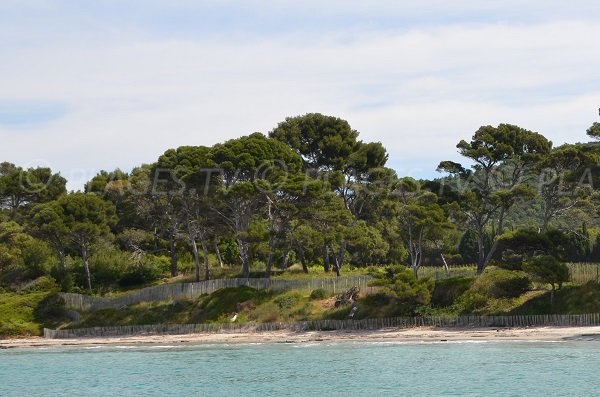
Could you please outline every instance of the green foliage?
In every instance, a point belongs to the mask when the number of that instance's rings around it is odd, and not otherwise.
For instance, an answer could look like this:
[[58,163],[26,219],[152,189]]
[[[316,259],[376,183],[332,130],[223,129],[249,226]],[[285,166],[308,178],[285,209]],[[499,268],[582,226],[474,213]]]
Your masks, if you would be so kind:
[[[0,164],[0,284],[15,290],[39,276],[51,275],[59,284],[42,288],[101,293],[154,282],[170,269],[173,282],[187,281],[197,266],[197,246],[210,250],[205,277],[263,277],[267,272],[274,277],[293,278],[330,277],[342,267],[345,274],[373,274],[373,284],[383,287],[379,295],[362,298],[358,317],[423,313],[423,305],[433,304],[440,310],[500,314],[539,291],[527,291],[530,279],[560,287],[569,277],[560,261],[582,262],[600,258],[600,236],[588,232],[586,225],[600,227],[597,218],[600,153],[598,142],[555,147],[540,134],[509,124],[480,127],[469,140],[461,140],[456,147],[470,165],[444,161],[439,168],[450,176],[430,182],[399,177],[394,170],[385,167],[388,153],[380,143],[364,143],[346,120],[315,113],[285,119],[268,136],[258,133],[209,146],[184,146],[167,150],[153,163],[134,168],[131,173],[101,171],[85,185],[86,193],[66,193],[64,178],[46,168],[23,169],[9,162]],[[231,304],[240,303],[244,291],[217,293],[197,301],[132,309],[134,321],[229,321]],[[255,311],[246,311],[238,320],[309,318],[316,315],[327,294],[316,289],[310,297],[291,294],[256,296],[250,301],[261,301]],[[461,257],[464,264],[477,263],[479,272],[496,263],[504,269],[491,268],[475,280],[460,278],[433,282],[427,277],[419,280],[404,267],[365,267],[376,264],[410,263],[415,273],[437,279],[445,275],[432,265],[441,263],[442,254],[451,265]],[[50,299],[37,313],[43,318],[60,305]],[[217,240],[225,265],[217,267],[213,242]],[[330,318],[347,315],[346,309],[328,311]],[[451,269],[453,275],[469,276],[471,269]],[[598,123],[594,123],[587,133],[597,139]],[[281,266],[282,274],[270,270]]]
[[58,288],[57,284],[50,277],[42,277],[29,284],[28,286],[17,293],[0,291],[0,338],[4,337],[35,336],[40,335],[44,326],[55,326],[62,321],[62,314],[61,301],[56,295]]
[[600,140],[600,123],[596,122],[594,122],[586,131],[588,136],[594,139],[599,140]]
[[319,288],[318,289],[312,290],[310,295],[310,299],[313,300],[320,300],[325,299],[331,296],[331,293],[323,289]]
[[349,229],[345,237],[348,241],[348,250],[351,255],[351,263],[358,266],[368,263],[382,263],[386,260],[389,249],[389,244],[383,238],[380,232],[374,227],[369,226],[365,221],[360,221],[355,225]]
[[22,250],[22,256],[25,272],[24,277],[28,279],[33,279],[49,273],[53,267],[58,266],[58,259],[54,251],[48,244],[43,241],[35,239],[31,239]]
[[110,286],[118,283],[127,268],[130,259],[128,254],[119,250],[108,243],[104,242],[99,244],[95,247],[94,252],[90,258],[90,268],[94,285]]
[[235,241],[229,239],[224,241],[223,245],[221,248],[221,254],[224,262],[231,265],[239,265],[241,262],[239,254],[239,248],[235,242]]
[[471,230],[467,230],[463,235],[460,241],[458,248],[459,253],[462,259],[462,263],[467,264],[472,264],[477,263],[478,259],[478,250],[477,237],[476,233]]
[[[12,221],[0,222],[0,278],[4,278],[11,273],[23,269],[24,265],[23,258],[23,253],[31,243],[32,239],[24,230],[20,225]],[[13,276],[13,279],[8,281],[15,281],[19,276]]]
[[596,313],[600,312],[600,284],[594,282],[590,282],[580,286],[568,286],[556,291],[548,291],[527,301],[522,305],[512,311],[511,314],[520,315],[555,314],[579,314]]
[[543,256],[539,257],[536,257],[523,264],[523,270],[527,273],[531,275],[534,280],[544,283],[551,284],[553,290],[557,285],[560,290],[563,283],[569,281],[569,270],[567,266],[554,257],[550,256]]
[[516,297],[529,290],[530,284],[530,280],[524,272],[512,271],[494,267],[489,267],[476,279],[470,290],[480,294],[494,298],[505,298]]
[[52,277],[47,276],[43,276],[34,280],[25,287],[20,290],[20,293],[25,293],[25,294],[29,293],[40,292],[56,292],[60,289],[56,282]]
[[436,281],[432,296],[431,303],[433,306],[444,307],[448,307],[454,304],[458,298],[466,292],[473,284],[475,279],[471,277],[451,277],[453,278],[444,279]]
[[289,145],[301,155],[305,162],[307,169],[318,169],[324,167],[340,170],[357,146],[358,132],[352,129],[347,121],[335,117],[327,116],[317,113],[312,113],[301,116],[287,118],[282,122],[270,133],[271,137]]
[[19,210],[23,208],[27,208],[39,203],[50,201],[58,197],[66,192],[66,180],[58,174],[53,174],[49,168],[40,167],[34,168],[24,169],[8,162],[0,163],[0,208],[9,208],[11,219],[15,219]]
[[434,282],[428,278],[417,279],[412,271],[403,266],[391,266],[386,269],[386,273],[377,277],[369,283],[374,286],[379,286],[383,287],[402,304],[411,309],[415,309],[418,305],[425,305],[429,304],[431,300],[431,296],[434,286]]
[[126,287],[147,284],[160,278],[164,272],[164,263],[161,259],[151,255],[144,255],[140,258],[133,258],[130,254],[128,266],[127,266],[118,282],[119,286]]
[[273,301],[280,309],[285,310],[291,309],[294,306],[300,301],[300,297],[296,294],[285,294],[277,297]]
[[248,287],[239,287],[237,288],[227,288],[219,290],[209,296],[198,305],[201,312],[197,318],[199,320],[217,319],[222,314],[227,313],[231,314],[237,311],[237,305],[249,301],[258,304],[266,301],[269,297],[268,291],[258,290]]
[[52,267],[50,271],[50,275],[57,281],[60,286],[62,292],[69,292],[73,289],[74,283],[72,272],[68,271],[63,267],[58,265]]

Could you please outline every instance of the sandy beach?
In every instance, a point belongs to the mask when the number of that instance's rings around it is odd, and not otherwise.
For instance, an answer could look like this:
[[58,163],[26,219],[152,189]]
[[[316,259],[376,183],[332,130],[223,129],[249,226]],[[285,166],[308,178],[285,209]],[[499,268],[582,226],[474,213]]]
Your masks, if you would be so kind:
[[443,329],[424,327],[398,330],[394,329],[375,331],[335,331],[301,332],[278,331],[272,332],[171,335],[149,335],[126,337],[101,338],[61,339],[45,339],[41,337],[0,340],[0,349],[63,346],[85,346],[108,345],[141,344],[176,344],[180,343],[199,344],[248,343],[294,343],[332,341],[396,342],[406,342],[417,343],[422,342],[483,341],[550,341],[573,340],[600,340],[600,327],[551,327],[529,328]]

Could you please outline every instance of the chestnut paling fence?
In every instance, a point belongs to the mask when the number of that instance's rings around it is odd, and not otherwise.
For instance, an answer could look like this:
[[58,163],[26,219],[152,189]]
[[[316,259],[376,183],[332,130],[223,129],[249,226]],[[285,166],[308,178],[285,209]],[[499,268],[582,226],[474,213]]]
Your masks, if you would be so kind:
[[192,283],[166,284],[146,288],[116,297],[108,298],[69,293],[60,293],[61,297],[65,300],[65,306],[70,309],[80,311],[97,310],[111,308],[120,308],[143,302],[149,302],[188,299],[194,299],[204,294],[208,294],[223,288],[233,288],[241,286],[247,286],[258,289],[285,290],[307,290],[322,289],[334,293],[342,292],[354,286],[359,287],[362,291],[367,293],[373,289],[367,285],[372,276],[351,276],[349,277],[306,279],[243,279],[217,279]]
[[[368,293],[375,289],[368,287],[369,276],[352,276],[350,277],[306,279],[289,280],[285,279],[222,279],[203,281],[196,283],[168,284],[150,287],[120,296],[111,298],[98,297],[69,293],[61,293],[67,308],[79,311],[96,310],[110,308],[119,308],[142,302],[149,302],[182,299],[194,299],[204,294],[211,293],[219,289],[243,286],[265,289],[282,290],[300,289],[309,290],[320,288],[336,294],[357,285],[364,292]],[[600,282],[600,264],[578,263],[569,263],[570,281],[576,284],[583,284],[590,281]],[[443,267],[422,267],[419,272],[420,276],[428,276],[437,280],[443,278],[460,276],[467,277],[476,276],[476,266],[451,266],[448,274]]]
[[200,333],[224,333],[257,332],[284,330],[296,332],[307,331],[321,331],[344,330],[358,331],[363,330],[380,330],[394,328],[431,327],[452,328],[524,327],[557,326],[563,327],[582,326],[600,326],[600,313],[576,315],[528,315],[506,316],[462,316],[458,317],[442,316],[402,317],[368,319],[358,320],[320,320],[293,322],[250,323],[241,324],[235,323],[175,324],[162,324],[100,327],[56,330],[44,329],[44,337],[51,339],[136,336],[149,335],[180,335]]

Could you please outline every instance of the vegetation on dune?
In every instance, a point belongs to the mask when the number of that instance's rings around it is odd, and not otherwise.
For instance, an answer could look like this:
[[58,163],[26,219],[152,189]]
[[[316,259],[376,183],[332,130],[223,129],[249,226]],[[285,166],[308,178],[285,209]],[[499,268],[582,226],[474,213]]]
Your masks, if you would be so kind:
[[[599,180],[600,154],[596,122],[586,132],[593,141],[556,146],[541,134],[509,123],[481,127],[455,147],[466,162],[440,161],[440,179],[420,180],[400,176],[387,165],[388,153],[380,142],[364,142],[346,120],[315,113],[285,119],[267,134],[255,133],[211,146],[184,146],[167,150],[153,162],[127,171],[101,171],[85,184],[84,192],[66,192],[66,180],[46,167],[23,169],[9,162],[0,163],[0,317],[3,334],[39,333],[40,324],[54,322],[52,310],[33,312],[39,305],[58,306],[50,297],[57,290],[109,296],[150,285],[230,277],[305,278],[372,274],[379,293],[360,297],[354,318],[390,315],[415,315],[436,311],[458,314],[490,314],[514,312],[529,305],[537,311],[549,292],[548,311],[575,310],[565,301],[575,301],[571,294],[592,294],[591,289],[570,285],[595,278],[589,269],[566,267],[565,262],[600,262]],[[265,321],[345,317],[351,308],[332,309],[320,304],[333,298],[308,291],[275,294],[240,290],[221,291],[193,302],[143,304],[117,312],[106,311],[85,317],[81,324],[159,322],[225,321],[237,308],[239,321]],[[24,292],[23,286],[42,276],[57,283],[46,291]],[[249,307],[231,307],[249,301]]]
[[41,335],[44,326],[49,327],[54,327],[68,322],[64,310],[64,301],[56,294],[60,289],[53,279],[46,277],[41,277],[23,288],[18,292],[0,291],[0,337],[31,336]]

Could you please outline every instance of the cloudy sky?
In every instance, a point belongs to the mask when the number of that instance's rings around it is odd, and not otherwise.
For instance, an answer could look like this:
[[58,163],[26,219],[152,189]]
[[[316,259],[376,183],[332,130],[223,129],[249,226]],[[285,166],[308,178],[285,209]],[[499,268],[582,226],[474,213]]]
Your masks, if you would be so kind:
[[556,144],[586,140],[585,130],[600,117],[600,2],[593,0],[549,1],[420,0],[320,1],[153,0],[137,1],[113,0],[0,0],[0,160],[24,166],[44,164],[58,170],[70,180],[69,188],[76,189],[100,169],[129,168],[155,160],[166,149],[183,145],[208,145],[257,131],[268,132],[286,117],[315,111],[347,119],[365,141],[380,141],[390,150],[390,165],[402,175],[432,177],[439,160],[458,159],[455,146],[460,139],[468,139],[479,126],[509,122],[544,134]]

